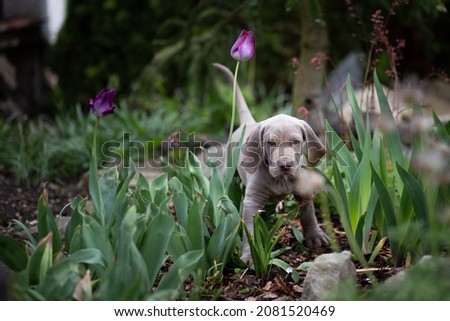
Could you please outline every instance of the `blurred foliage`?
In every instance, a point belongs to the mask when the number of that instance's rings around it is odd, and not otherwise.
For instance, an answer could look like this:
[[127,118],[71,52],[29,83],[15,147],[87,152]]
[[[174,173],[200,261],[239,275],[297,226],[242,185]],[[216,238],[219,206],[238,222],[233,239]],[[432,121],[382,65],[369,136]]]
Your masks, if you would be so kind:
[[[35,185],[44,180],[50,180],[56,177],[63,178],[71,178],[78,177],[88,169],[94,125],[92,114],[85,114],[79,105],[74,110],[58,114],[53,120],[43,116],[36,119],[18,119],[0,120],[0,170],[6,170],[12,174],[18,183],[25,183],[29,185]],[[180,117],[173,113],[168,113],[161,109],[151,114],[144,111],[133,110],[127,107],[126,103],[121,103],[119,108],[115,112],[116,117],[112,117],[103,122],[98,135],[100,147],[109,142],[114,142],[116,147],[115,153],[122,158],[128,150],[136,152],[136,150],[127,145],[138,142],[146,148],[132,155],[136,161],[140,161],[158,159],[162,152],[161,144],[169,135],[183,124],[189,129],[195,122],[186,122],[185,117]],[[103,153],[99,158],[99,163],[103,160],[107,160],[110,155],[103,147]],[[170,106],[170,102],[165,102],[165,105]]]
[[368,54],[370,49],[373,29],[371,17],[379,9],[384,17],[389,40],[394,46],[397,40],[405,40],[406,45],[402,52],[403,58],[397,67],[403,76],[413,73],[422,78],[429,76],[438,68],[450,74],[450,65],[446,59],[450,51],[450,47],[445,39],[448,39],[448,5],[446,0],[386,1],[364,1],[347,0],[343,1],[328,1],[324,3],[324,14],[329,26],[330,48],[330,57],[335,65],[352,50],[358,50]]
[[[227,65],[234,64],[228,50],[242,28],[254,30],[256,37],[256,58],[251,61],[240,80],[244,84],[248,82],[252,89],[256,79],[266,85],[268,92],[275,88],[282,88],[289,92],[293,76],[292,58],[298,57],[300,44],[299,0],[279,1],[274,0],[256,1],[177,1],[141,0],[127,1],[111,0],[105,1],[69,0],[67,20],[49,57],[50,64],[59,76],[60,97],[65,103],[86,102],[94,90],[113,84],[123,95],[131,95],[131,100],[151,109],[151,102],[163,96],[179,96],[189,103],[185,112],[192,112],[208,108],[208,95],[213,90],[211,80],[217,74],[210,66],[212,62],[220,62]],[[393,4],[389,1],[317,1],[323,8],[324,17],[329,27],[331,61],[336,64],[353,49],[369,53],[372,29],[371,16],[379,8],[387,19],[390,40],[394,45],[397,39],[405,39],[404,62],[398,67],[405,73],[413,72],[422,77],[429,75],[434,66],[448,72],[450,67],[446,58],[450,51],[450,46],[446,40],[449,20],[446,13],[446,3],[439,0],[418,0],[407,4],[401,3],[395,10],[395,14],[388,15]]]
[[335,296],[330,298],[331,300],[362,301],[446,301],[450,300],[450,261],[448,257],[432,256],[424,256],[421,260],[414,265],[401,271],[392,277],[377,285],[369,289],[364,289],[358,288],[353,284],[343,284],[339,288]]
[[[279,70],[280,62],[287,66],[290,61],[281,59],[295,55],[295,47],[288,44],[296,42],[298,31],[296,27],[295,14],[286,12],[283,6],[273,1],[265,5],[267,9],[260,11],[261,4],[251,1],[244,2],[232,1],[227,3],[219,1],[179,1],[171,2],[138,0],[129,2],[111,0],[107,1],[69,1],[67,19],[58,41],[50,57],[50,62],[60,79],[60,87],[63,101],[71,103],[87,101],[93,88],[102,88],[108,84],[115,85],[123,94],[132,92],[132,99],[148,108],[148,103],[162,96],[180,95],[184,97],[189,93],[189,99],[194,99],[192,108],[198,108],[204,101],[205,93],[212,90],[211,83],[211,63],[217,61],[227,64],[235,63],[229,55],[229,50],[241,28],[256,29],[258,50],[267,54],[261,55],[267,68],[263,68],[266,79],[286,79],[275,75]],[[249,65],[249,76],[254,80],[255,66]],[[68,65],[66,57],[76,57]],[[285,34],[282,29],[290,31]],[[278,19],[291,16],[287,19]]]

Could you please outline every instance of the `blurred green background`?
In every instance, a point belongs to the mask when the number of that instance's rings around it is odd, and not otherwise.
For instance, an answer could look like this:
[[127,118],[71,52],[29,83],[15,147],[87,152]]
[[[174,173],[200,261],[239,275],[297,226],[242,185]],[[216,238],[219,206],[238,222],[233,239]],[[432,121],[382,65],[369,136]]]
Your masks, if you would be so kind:
[[[230,117],[231,89],[221,74],[210,65],[218,61],[233,70],[235,63],[228,52],[242,29],[253,30],[256,38],[255,58],[241,65],[239,83],[257,120],[281,111],[290,113],[292,109],[292,94],[297,62],[301,54],[302,31],[301,27],[305,6],[311,10],[310,15],[326,28],[329,40],[325,75],[335,68],[349,52],[362,52],[369,56],[374,29],[371,18],[378,9],[385,18],[386,31],[390,42],[395,45],[398,40],[406,40],[396,67],[401,78],[413,75],[421,80],[439,76],[444,79],[450,71],[449,21],[446,0],[379,1],[321,0],[206,1],[116,0],[67,0],[65,22],[54,43],[42,46],[45,78],[47,82],[44,98],[21,110],[1,112],[0,170],[5,169],[26,180],[38,180],[53,177],[59,173],[65,176],[76,176],[87,168],[92,129],[87,103],[101,88],[112,87],[117,88],[118,117],[104,121],[101,138],[120,140],[124,131],[130,131],[132,140],[161,142],[175,131],[194,132],[219,140],[225,137]],[[383,51],[376,53],[372,50],[379,76],[388,85],[391,81],[384,72],[390,68],[389,55]]]
[[[122,1],[118,0],[92,1],[68,1],[66,22],[55,45],[49,50],[48,63],[58,76],[61,100],[68,104],[87,101],[98,89],[108,85],[117,87],[121,97],[131,97],[141,106],[149,108],[150,103],[160,96],[177,97],[192,104],[191,108],[196,110],[208,108],[208,97],[215,91],[212,83],[218,73],[210,67],[212,62],[219,62],[233,68],[235,63],[229,55],[229,49],[242,28],[253,30],[256,36],[256,55],[247,66],[249,79],[242,77],[241,82],[264,87],[266,92],[280,88],[288,94],[291,90],[294,71],[291,60],[300,55],[300,12],[302,2],[315,2],[310,0],[262,1],[171,1],[144,0]],[[423,79],[431,74],[434,67],[448,72],[450,68],[449,62],[450,46],[448,39],[449,21],[444,2],[436,0],[417,0],[397,6],[395,15],[389,17],[387,25],[391,42],[395,43],[395,39],[404,39],[406,43],[399,69],[402,76],[413,73]],[[372,36],[371,15],[380,8],[386,17],[393,6],[392,1],[318,1],[328,28],[330,42],[328,55],[335,65],[351,51],[360,51],[368,53]]]

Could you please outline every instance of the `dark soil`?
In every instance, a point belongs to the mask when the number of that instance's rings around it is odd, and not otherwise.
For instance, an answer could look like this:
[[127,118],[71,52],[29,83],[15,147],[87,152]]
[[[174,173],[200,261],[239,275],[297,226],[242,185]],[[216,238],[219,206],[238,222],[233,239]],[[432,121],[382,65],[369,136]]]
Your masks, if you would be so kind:
[[[209,277],[200,291],[196,290],[192,282],[187,281],[185,285],[186,290],[193,299],[224,300],[301,300],[303,289],[303,281],[306,275],[306,271],[300,272],[300,278],[299,282],[294,282],[290,276],[276,268],[266,278],[257,278],[252,270],[244,268],[237,268],[231,263],[231,267],[226,268],[223,276],[216,275]],[[14,219],[18,220],[29,226],[37,225],[37,207],[38,199],[45,185],[48,192],[48,200],[54,214],[57,215],[77,195],[83,195],[80,182],[74,181],[51,181],[36,187],[29,187],[15,184],[13,178],[7,174],[0,172],[0,234],[13,236],[20,239],[24,235],[10,222]],[[332,217],[335,240],[333,249],[328,247],[315,251],[310,251],[301,246],[289,230],[283,237],[281,241],[281,246],[288,246],[292,248],[281,255],[280,258],[294,267],[298,267],[302,262],[311,262],[322,253],[330,253],[334,250],[350,250],[347,240],[337,217]],[[390,257],[389,249],[385,247],[370,268],[371,272],[379,282],[399,271],[389,267],[388,261]],[[357,270],[357,287],[362,288],[371,287],[373,283],[363,269],[355,262]],[[70,215],[70,209],[66,209],[60,215]],[[161,274],[170,267],[170,262],[163,267]],[[294,226],[299,226],[299,221],[295,220],[290,223]]]
[[[43,183],[38,186],[34,186],[20,185],[15,182],[13,177],[6,173],[0,171],[0,234],[14,235],[17,229],[14,228],[11,223],[14,218],[28,226],[33,226],[37,224],[37,210],[38,200],[45,186],[47,190],[49,203],[54,214],[59,214],[64,207],[77,195],[82,195],[79,182],[75,181],[52,181]],[[60,215],[70,215],[70,212],[66,210]]]

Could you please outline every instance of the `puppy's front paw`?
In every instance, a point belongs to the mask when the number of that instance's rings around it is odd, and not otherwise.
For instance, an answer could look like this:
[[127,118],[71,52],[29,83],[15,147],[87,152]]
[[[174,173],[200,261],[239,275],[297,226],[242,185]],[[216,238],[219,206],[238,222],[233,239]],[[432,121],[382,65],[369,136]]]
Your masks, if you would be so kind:
[[254,264],[253,263],[250,248],[249,244],[246,242],[244,242],[242,250],[242,254],[240,258],[242,261],[250,266]]
[[329,238],[325,233],[324,231],[319,228],[315,229],[311,230],[313,231],[305,231],[304,234],[304,239],[305,243],[308,248],[318,248],[328,246],[330,243]]
[[244,263],[250,266],[254,265],[253,264],[252,257],[250,252],[245,252],[247,253],[243,253],[240,258]]

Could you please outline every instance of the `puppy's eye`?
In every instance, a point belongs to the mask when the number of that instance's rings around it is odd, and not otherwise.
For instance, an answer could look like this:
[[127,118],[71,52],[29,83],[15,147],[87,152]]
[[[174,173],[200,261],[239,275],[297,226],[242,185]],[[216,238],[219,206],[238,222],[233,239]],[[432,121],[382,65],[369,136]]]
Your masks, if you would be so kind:
[[295,145],[298,145],[302,142],[300,140],[296,139],[294,140],[293,141],[294,146]]
[[268,141],[267,144],[269,146],[273,146],[271,147],[276,146],[276,142],[274,141]]

